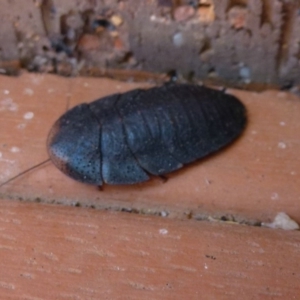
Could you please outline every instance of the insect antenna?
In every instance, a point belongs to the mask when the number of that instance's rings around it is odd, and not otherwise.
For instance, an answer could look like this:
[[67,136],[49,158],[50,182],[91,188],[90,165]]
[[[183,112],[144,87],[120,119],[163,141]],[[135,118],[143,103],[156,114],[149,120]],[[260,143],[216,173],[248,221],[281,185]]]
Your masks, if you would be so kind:
[[[51,161],[51,159],[49,158],[45,160],[25,170],[13,177],[12,177],[9,179],[0,184],[0,188],[16,179],[41,166]],[[69,92],[67,95],[66,100],[66,106],[65,110],[66,112],[69,108],[70,104],[71,94],[72,88],[71,81],[68,81],[69,87]],[[52,2],[53,1],[49,1],[50,5]]]
[[9,179],[0,184],[0,189],[3,186],[16,179],[33,170],[49,162],[50,162],[50,158],[48,158],[48,159],[29,168],[13,177],[12,177]]

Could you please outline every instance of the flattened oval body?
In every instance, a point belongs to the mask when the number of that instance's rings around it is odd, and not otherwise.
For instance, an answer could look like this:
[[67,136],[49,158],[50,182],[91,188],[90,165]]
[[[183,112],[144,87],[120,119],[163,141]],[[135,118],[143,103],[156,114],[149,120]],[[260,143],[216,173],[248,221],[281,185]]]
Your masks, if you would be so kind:
[[76,180],[87,183],[97,185],[102,185],[102,177],[100,172],[101,166],[101,156],[99,152],[99,144],[100,134],[99,125],[97,120],[90,111],[88,104],[81,104],[68,111],[57,120],[53,126],[48,136],[47,146],[49,157],[57,168],[70,177]]
[[57,121],[51,130],[48,139],[47,145],[50,157],[56,166],[67,175],[82,182],[98,185],[106,184],[134,184],[148,180],[150,175],[164,175],[217,151],[230,143],[240,135],[246,124],[246,110],[243,104],[235,97],[216,90],[201,86],[189,85],[168,84],[161,87],[157,87],[146,90],[139,89],[121,94],[115,94],[95,101],[89,104],[82,104],[70,110]]

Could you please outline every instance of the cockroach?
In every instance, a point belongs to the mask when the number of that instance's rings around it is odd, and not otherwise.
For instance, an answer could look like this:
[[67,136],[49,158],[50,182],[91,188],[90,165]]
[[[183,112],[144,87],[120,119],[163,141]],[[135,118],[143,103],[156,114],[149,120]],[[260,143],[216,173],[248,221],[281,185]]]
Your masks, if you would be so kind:
[[246,109],[238,99],[231,95],[202,86],[183,84],[168,84],[160,87],[156,87],[145,90],[137,89],[121,94],[116,94],[99,99],[89,104],[81,104],[69,110],[57,120],[50,132],[47,142],[49,157],[57,168],[70,177],[81,182],[100,186],[104,183],[108,184],[123,185],[140,183],[149,179],[149,175],[161,176],[179,169],[188,164],[215,152],[233,141],[244,129],[246,122]]
[[145,89],[136,89],[125,93],[114,94],[94,101],[88,104],[84,103],[76,106],[65,113],[57,120],[50,131],[47,141],[47,147],[50,159],[58,169],[71,178],[84,183],[100,186],[104,184],[119,185],[137,184],[148,180],[151,175],[158,176],[163,176],[197,160],[205,157],[219,150],[229,144],[239,136],[245,127],[247,120],[245,107],[237,98],[224,92],[203,86],[170,83],[162,86]]

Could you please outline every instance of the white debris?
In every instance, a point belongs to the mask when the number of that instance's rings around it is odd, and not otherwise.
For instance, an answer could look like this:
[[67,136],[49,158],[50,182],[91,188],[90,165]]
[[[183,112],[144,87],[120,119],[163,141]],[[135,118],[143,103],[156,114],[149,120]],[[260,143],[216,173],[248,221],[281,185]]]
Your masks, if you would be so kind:
[[274,192],[273,194],[272,192],[271,199],[274,200],[278,200],[279,198],[279,197],[278,193]]
[[0,111],[4,111],[7,110],[12,111],[16,111],[18,109],[18,105],[15,103],[14,103],[12,98],[6,98],[1,101],[0,102]]
[[157,17],[155,15],[151,15],[150,17],[150,21],[156,21]]
[[15,153],[20,152],[20,148],[16,147],[13,147],[9,150],[13,153]]
[[168,230],[163,228],[164,229],[160,229],[159,232],[160,234],[165,235],[168,233]]
[[161,211],[160,214],[162,217],[167,217],[168,216],[168,212],[166,211]]
[[278,144],[278,148],[283,149],[285,149],[287,147],[285,143],[283,142],[279,142]]
[[261,226],[275,229],[277,228],[285,230],[297,230],[299,229],[299,225],[293,220],[285,213],[283,212],[281,212],[277,214],[273,222],[269,223],[261,223]]
[[33,90],[29,88],[25,88],[23,92],[24,95],[27,95],[31,96],[35,93],[34,92]]
[[28,112],[24,114],[23,118],[27,120],[32,119],[34,117],[34,113],[32,112]]

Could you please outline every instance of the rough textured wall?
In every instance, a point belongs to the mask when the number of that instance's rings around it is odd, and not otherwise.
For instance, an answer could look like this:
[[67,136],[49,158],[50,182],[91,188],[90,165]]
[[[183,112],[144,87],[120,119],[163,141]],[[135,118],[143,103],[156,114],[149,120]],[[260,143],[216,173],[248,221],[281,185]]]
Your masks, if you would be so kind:
[[125,0],[28,0],[24,1],[10,0],[3,0],[0,15],[2,23],[0,30],[1,72],[11,72],[10,67],[20,65],[30,70],[59,73],[64,75],[79,74],[90,69],[112,68],[117,69],[134,69],[161,72],[177,71],[186,77],[193,76],[200,78],[218,78],[230,82],[255,82],[288,85],[300,82],[300,71],[300,6],[299,1],[277,0]]

